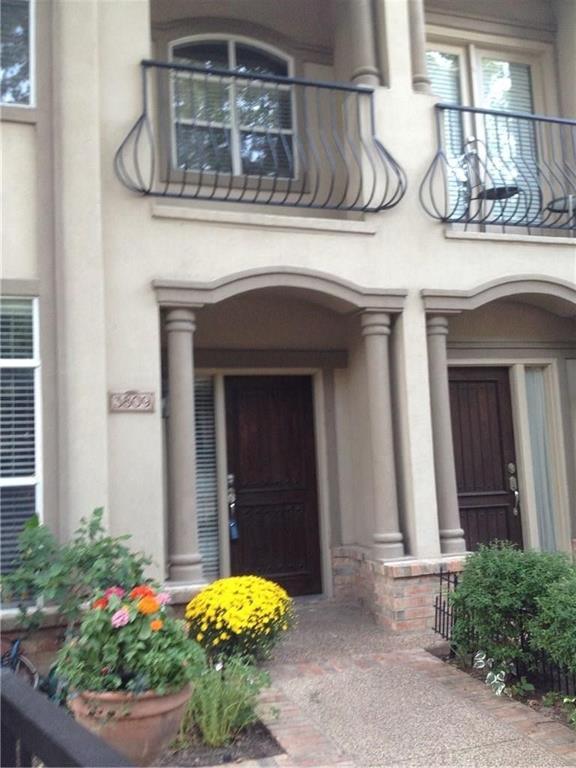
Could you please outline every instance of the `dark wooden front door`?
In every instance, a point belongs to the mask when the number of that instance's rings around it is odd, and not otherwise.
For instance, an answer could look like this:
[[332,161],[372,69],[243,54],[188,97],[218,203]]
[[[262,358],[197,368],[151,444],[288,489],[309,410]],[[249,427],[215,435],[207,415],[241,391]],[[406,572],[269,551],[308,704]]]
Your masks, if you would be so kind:
[[269,578],[282,585],[292,595],[321,593],[321,578],[312,385],[312,378],[304,376],[240,376],[226,378],[228,470],[236,494],[235,519],[238,528],[230,537],[232,574],[254,574]]
[[451,412],[460,515],[468,550],[472,550],[495,539],[508,540],[522,546],[521,518],[512,488],[517,481],[509,376],[508,368],[476,367],[450,367],[449,372]]

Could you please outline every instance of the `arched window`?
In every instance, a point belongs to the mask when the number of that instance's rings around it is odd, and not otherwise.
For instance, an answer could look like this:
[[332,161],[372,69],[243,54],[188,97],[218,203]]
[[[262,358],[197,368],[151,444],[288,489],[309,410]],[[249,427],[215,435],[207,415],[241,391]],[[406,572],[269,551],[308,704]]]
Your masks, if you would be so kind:
[[[179,40],[169,46],[173,63],[196,67],[199,71],[174,69],[172,79],[173,164],[180,170],[211,173],[292,178],[294,173],[292,87],[281,79],[289,76],[290,60],[279,53],[240,39],[216,37]],[[260,80],[255,75],[273,79]]]

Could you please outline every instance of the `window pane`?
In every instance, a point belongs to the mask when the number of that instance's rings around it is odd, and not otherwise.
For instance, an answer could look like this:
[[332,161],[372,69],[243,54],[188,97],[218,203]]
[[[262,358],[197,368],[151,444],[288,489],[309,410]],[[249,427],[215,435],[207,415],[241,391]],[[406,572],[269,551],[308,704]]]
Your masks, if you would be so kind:
[[286,135],[259,133],[251,133],[242,131],[241,136],[241,155],[243,172],[250,175],[258,175],[289,178],[294,177],[292,142],[291,137]]
[[540,545],[543,550],[550,551],[556,551],[556,541],[554,519],[554,501],[549,441],[547,428],[546,397],[544,370],[540,368],[527,367],[525,371],[530,440],[532,459],[532,475],[534,486],[536,502]]
[[176,62],[189,64],[212,69],[229,69],[228,50],[228,46],[226,42],[208,42],[204,43],[187,43],[174,47],[173,52],[173,58]]
[[6,368],[0,370],[0,476],[4,478],[31,476],[35,474],[35,370],[31,368]]
[[0,7],[1,36],[0,57],[1,64],[0,69],[1,78],[0,93],[0,101],[5,104],[24,105],[30,104],[31,93],[30,72],[30,5],[29,0],[1,0]]
[[288,71],[287,62],[266,52],[257,49],[253,47],[236,43],[236,69],[242,72],[246,72],[284,77],[288,75]]
[[196,450],[198,534],[204,576],[208,581],[219,577],[219,528],[217,476],[214,394],[213,377],[196,377],[194,386]]
[[182,169],[231,173],[231,158],[230,131],[217,128],[205,128],[176,124],[177,166]]
[[292,129],[292,118],[291,91],[259,84],[239,83],[237,86],[237,95],[236,100],[239,125],[244,128],[260,127],[273,130]]
[[[447,158],[451,171],[448,177],[448,190],[450,197],[451,216],[456,218],[464,215],[468,205],[468,192],[466,187],[467,177],[463,156],[464,150],[464,132],[461,112],[445,110],[442,115],[444,136],[443,141]],[[446,53],[439,51],[427,51],[427,70],[434,94],[444,103],[462,106],[460,58],[458,54]]]
[[32,302],[28,299],[1,299],[0,304],[0,358],[5,359],[29,359],[34,357],[33,340],[33,315]]
[[[490,178],[486,186],[518,188],[518,193],[502,202],[495,202],[492,216],[498,215],[512,222],[537,218],[542,205],[537,156],[537,145],[535,127],[531,121],[512,117],[486,116],[484,126],[488,155],[487,170]],[[483,106],[498,110],[533,113],[531,73],[529,65],[510,62],[498,59],[482,58],[482,86]]]
[[215,75],[216,80],[206,80],[203,76],[195,77],[186,74],[175,72],[173,76],[173,87],[175,116],[177,120],[186,120],[208,122],[214,122],[228,125],[230,120],[229,85]]
[[483,106],[488,108],[533,113],[533,106],[531,76],[530,65],[510,62],[502,60],[482,58],[482,80]]
[[26,487],[6,487],[0,489],[0,507],[1,513],[0,517],[1,529],[1,573],[7,573],[15,568],[17,564],[18,549],[18,538],[27,520],[36,513],[36,489],[33,485]]

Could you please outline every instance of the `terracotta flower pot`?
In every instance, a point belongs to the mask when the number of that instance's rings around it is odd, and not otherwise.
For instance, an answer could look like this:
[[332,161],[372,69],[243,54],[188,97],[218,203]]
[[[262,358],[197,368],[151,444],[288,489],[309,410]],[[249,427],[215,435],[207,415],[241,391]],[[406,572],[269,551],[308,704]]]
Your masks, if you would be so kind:
[[174,694],[161,695],[151,692],[136,694],[125,692],[82,692],[69,701],[69,705],[77,721],[127,757],[136,765],[150,765],[176,735],[188,701],[191,694],[191,686],[187,685],[182,689]]

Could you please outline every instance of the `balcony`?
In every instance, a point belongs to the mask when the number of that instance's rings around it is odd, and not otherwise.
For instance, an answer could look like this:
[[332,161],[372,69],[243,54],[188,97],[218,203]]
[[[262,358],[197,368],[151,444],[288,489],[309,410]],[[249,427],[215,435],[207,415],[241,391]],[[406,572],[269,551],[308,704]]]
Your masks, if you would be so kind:
[[438,104],[436,110],[438,150],[420,186],[421,203],[428,214],[439,221],[462,225],[477,231],[505,231],[509,228],[524,228],[530,234],[551,230],[572,237],[576,228],[576,121],[521,113]]
[[142,61],[143,111],[116,152],[115,167],[118,178],[130,190],[139,194],[174,199],[281,206],[344,212],[377,212],[395,206],[405,194],[406,182],[402,169],[376,137],[372,88],[237,71],[205,68],[172,62]]

